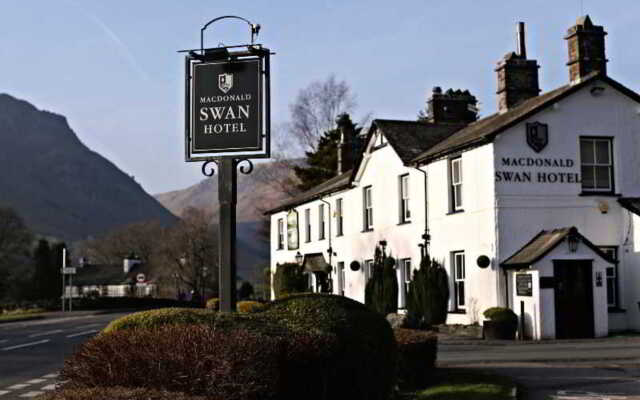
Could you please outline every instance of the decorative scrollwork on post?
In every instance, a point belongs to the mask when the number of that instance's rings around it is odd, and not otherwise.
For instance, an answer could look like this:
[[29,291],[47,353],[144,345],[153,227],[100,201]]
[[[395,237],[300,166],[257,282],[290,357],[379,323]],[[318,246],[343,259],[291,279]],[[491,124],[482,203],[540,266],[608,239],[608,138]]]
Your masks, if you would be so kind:
[[[203,163],[202,168],[202,172],[205,176],[210,177],[211,177],[215,174],[218,163],[216,160],[210,160]],[[211,165],[211,163],[215,163],[216,166]],[[209,167],[209,170],[206,169]]]
[[[239,166],[239,170],[242,174],[247,175],[251,173],[253,171],[254,167],[252,161],[249,159],[239,159],[241,160],[237,160],[237,165]],[[244,162],[248,163],[246,164],[248,165],[240,165]]]

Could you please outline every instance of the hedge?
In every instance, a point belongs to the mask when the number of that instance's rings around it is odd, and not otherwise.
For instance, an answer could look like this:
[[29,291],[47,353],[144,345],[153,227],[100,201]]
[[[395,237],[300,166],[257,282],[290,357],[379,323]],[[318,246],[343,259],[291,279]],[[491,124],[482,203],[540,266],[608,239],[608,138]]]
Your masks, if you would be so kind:
[[105,333],[126,329],[139,328],[154,328],[165,325],[184,324],[212,324],[215,318],[215,313],[210,310],[191,308],[166,308],[162,309],[137,312],[117,319],[111,322],[103,331]]
[[220,301],[219,298],[212,298],[208,300],[207,301],[205,307],[206,309],[215,310],[215,311],[219,310],[220,305]]
[[411,329],[397,328],[393,332],[398,345],[398,384],[402,389],[424,386],[432,381],[437,354],[437,335],[432,332]]
[[172,392],[142,388],[132,389],[133,388],[113,387],[111,388],[94,388],[70,389],[50,392],[38,397],[39,400],[210,400],[205,397],[199,396],[192,396],[178,392]]
[[[340,398],[376,400],[388,398],[395,383],[396,361],[396,344],[392,329],[384,317],[358,302],[345,297],[327,294],[298,294],[273,301],[263,313],[295,330],[300,329],[304,331],[321,332],[335,337],[337,344],[322,362],[331,365],[323,374],[315,375],[314,386],[310,384],[301,365],[297,373],[298,377],[292,383],[292,391],[302,398]],[[326,397],[317,397],[319,392],[324,393]]]
[[265,311],[256,313],[218,313],[205,310],[159,310],[125,317],[101,334],[85,343],[76,354],[66,360],[61,376],[67,390],[107,386],[145,387],[207,396],[211,399],[251,400],[256,399],[297,399],[322,400],[340,398],[376,400],[387,400],[395,384],[396,348],[393,332],[384,318],[357,302],[340,296],[324,295],[297,295],[269,304]]
[[259,312],[267,308],[267,307],[268,306],[263,303],[255,301],[239,301],[236,306],[239,313],[252,313]]

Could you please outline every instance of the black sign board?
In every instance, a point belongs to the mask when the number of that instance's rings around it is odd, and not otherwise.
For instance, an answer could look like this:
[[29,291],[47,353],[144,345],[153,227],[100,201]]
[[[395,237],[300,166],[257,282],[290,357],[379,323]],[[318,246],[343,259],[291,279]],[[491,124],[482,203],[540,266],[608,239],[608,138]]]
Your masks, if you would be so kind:
[[251,59],[232,62],[210,62],[195,64],[193,72],[192,123],[192,153],[252,151],[262,150],[262,75],[261,59]]
[[532,274],[516,274],[516,291],[518,296],[533,296],[532,285]]

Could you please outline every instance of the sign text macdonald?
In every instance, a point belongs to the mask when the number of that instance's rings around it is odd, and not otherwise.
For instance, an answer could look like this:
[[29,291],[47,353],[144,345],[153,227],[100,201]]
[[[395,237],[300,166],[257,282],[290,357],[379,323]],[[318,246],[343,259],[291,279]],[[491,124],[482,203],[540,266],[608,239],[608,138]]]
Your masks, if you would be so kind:
[[[529,183],[581,183],[579,173],[569,172],[553,172],[511,171],[496,170],[495,175],[495,182],[502,182]],[[503,167],[540,167],[563,168],[571,168],[575,166],[575,161],[571,159],[539,158],[530,157],[501,157],[501,163]]]

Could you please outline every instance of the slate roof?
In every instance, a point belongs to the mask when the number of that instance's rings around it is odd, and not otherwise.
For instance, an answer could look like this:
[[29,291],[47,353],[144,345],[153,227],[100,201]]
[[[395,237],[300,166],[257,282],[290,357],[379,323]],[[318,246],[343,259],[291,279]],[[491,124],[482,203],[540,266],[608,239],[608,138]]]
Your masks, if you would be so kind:
[[496,113],[472,123],[415,157],[412,161],[417,164],[424,164],[452,153],[490,142],[501,132],[519,123],[545,108],[550,106],[565,97],[579,90],[589,84],[597,80],[603,81],[634,100],[640,103],[640,95],[629,89],[607,76],[595,72],[582,79],[579,83],[566,85],[527,100],[521,104],[503,113]]
[[110,285],[122,285],[132,283],[136,281],[136,275],[139,273],[146,273],[145,274],[149,280],[145,266],[140,264],[135,266],[125,275],[122,265],[87,265],[76,268],[76,274],[73,275],[72,282],[74,286]]
[[611,263],[616,263],[616,261],[611,259],[596,246],[586,238],[578,232],[577,228],[573,227],[566,227],[547,231],[543,230],[528,243],[510,257],[501,263],[501,266],[506,269],[519,268],[523,268],[531,266],[541,259],[566,239],[571,234],[576,235],[582,243],[590,248],[602,258]]
[[640,216],[640,198],[636,197],[625,197],[623,198],[619,198],[618,201],[621,205],[621,206],[635,214]]
[[266,215],[275,213],[293,208],[301,204],[317,199],[334,192],[350,187],[352,178],[353,171],[350,170],[342,174],[332,178],[309,190],[295,196],[291,199],[281,204],[277,207],[265,212]]
[[371,132],[375,131],[375,128],[379,129],[404,163],[408,164],[412,159],[448,137],[455,132],[467,125],[465,124],[440,124],[418,121],[406,121],[377,119],[372,122],[372,127]]

